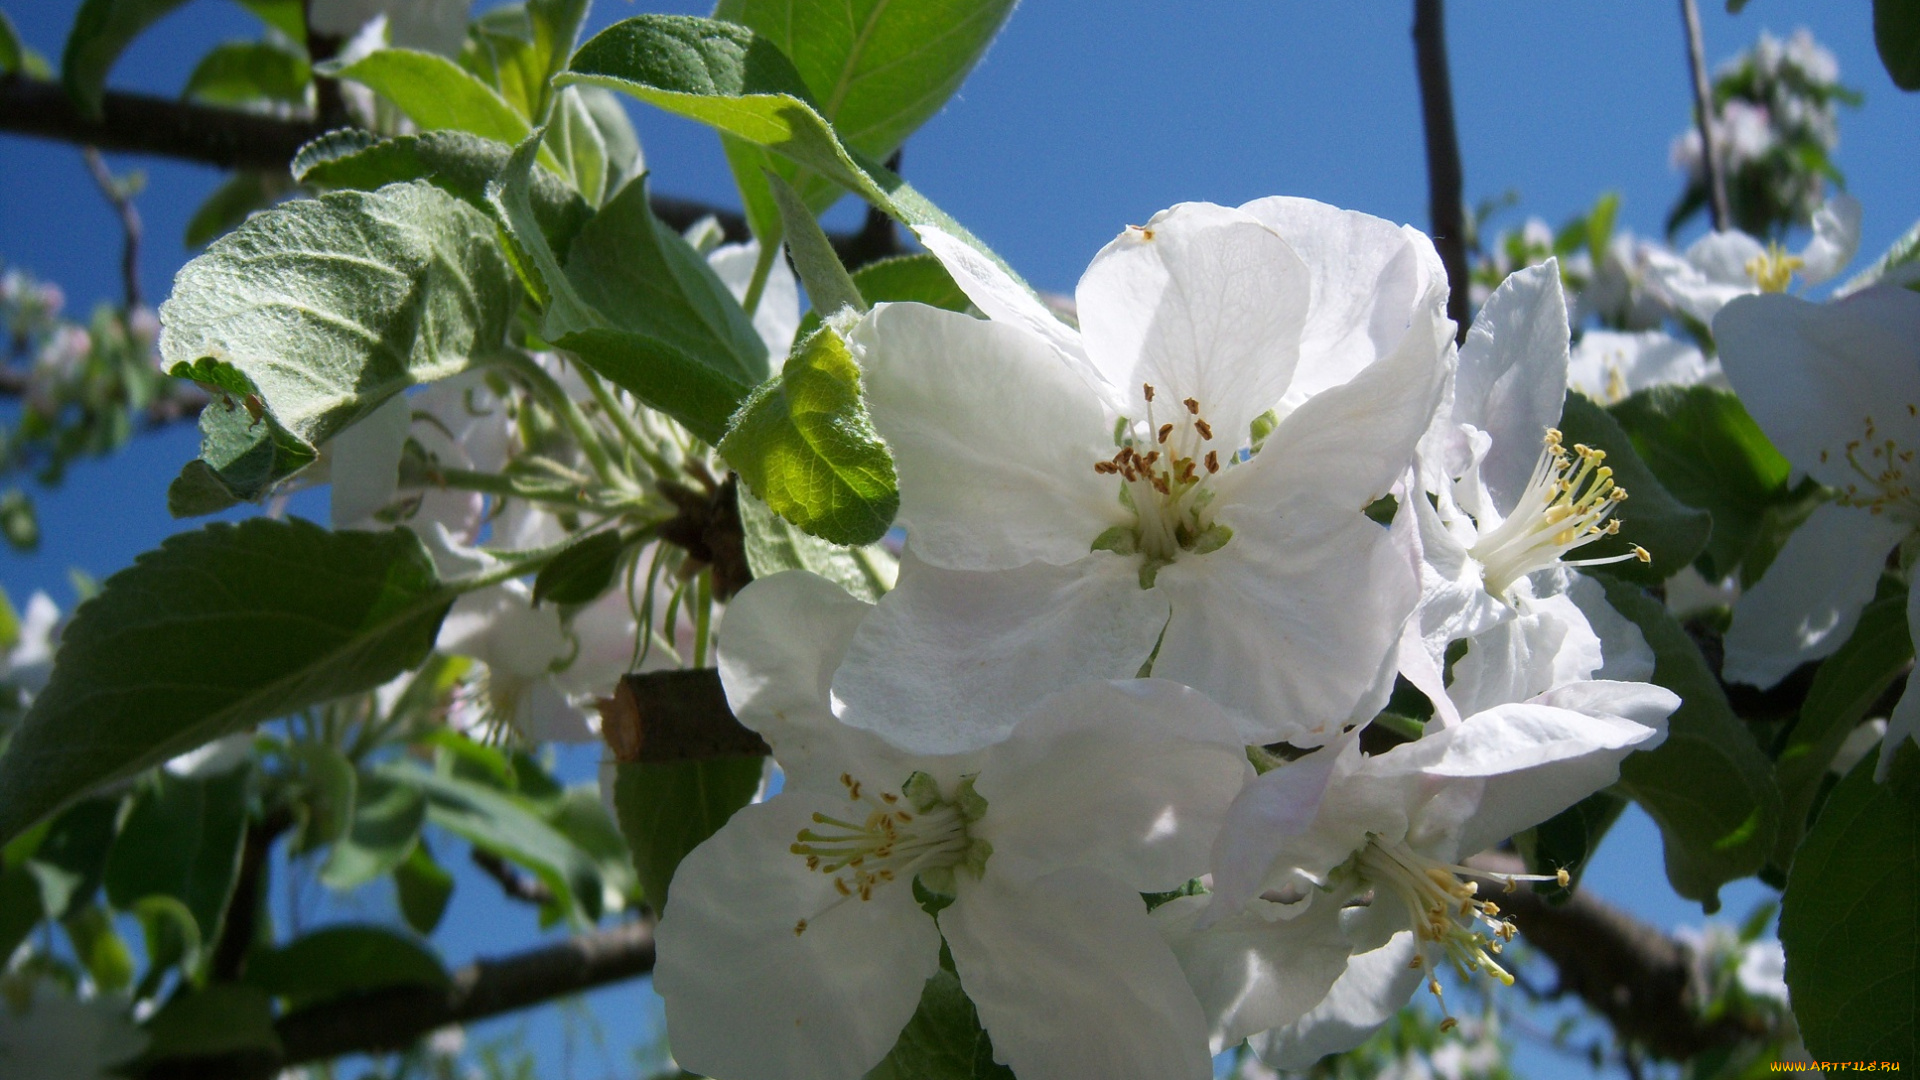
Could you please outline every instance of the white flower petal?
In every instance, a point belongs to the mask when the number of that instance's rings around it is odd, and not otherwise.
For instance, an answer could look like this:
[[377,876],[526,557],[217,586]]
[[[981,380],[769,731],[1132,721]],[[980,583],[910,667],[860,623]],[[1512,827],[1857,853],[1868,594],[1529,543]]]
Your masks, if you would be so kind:
[[519,580],[465,594],[456,600],[441,625],[435,648],[441,652],[472,657],[486,663],[497,675],[528,678],[545,674],[554,661],[563,658],[570,650],[554,606],[536,607],[526,586]]
[[1216,1054],[1259,1032],[1293,1023],[1320,1003],[1345,969],[1351,949],[1340,929],[1340,908],[1335,904],[1315,904],[1295,919],[1267,919],[1254,912],[1240,912],[1201,931],[1195,926],[1208,898],[1196,896],[1179,898],[1153,911],[1153,919],[1177,956],[1211,1024],[1210,1047]]
[[901,492],[900,520],[917,555],[935,565],[962,570],[1006,570],[1035,561],[1064,565],[1085,558],[1100,533],[1130,519],[1118,500],[1118,481],[1094,471],[1112,452],[1112,421],[1082,377],[1072,372],[1040,338],[1017,328],[915,304],[889,304],[875,309],[851,338],[862,359],[867,400],[876,427],[892,448]]
[[1240,789],[1214,844],[1212,861],[1214,872],[1209,918],[1218,918],[1237,910],[1258,895],[1277,857],[1292,838],[1305,836],[1318,818],[1322,801],[1337,767],[1349,774],[1358,762],[1357,735],[1350,735],[1257,777]]
[[[873,891],[871,900],[841,900],[828,876],[808,870],[804,860],[786,850],[814,810],[796,795],[785,794],[742,809],[714,836],[687,856],[674,875],[672,901],[656,929],[658,959],[653,984],[664,998],[675,1058],[686,1068],[739,1080],[844,1080],[862,1075],[886,1056],[917,1007],[924,983],[937,970],[940,937],[934,922],[915,902],[908,882],[892,882]],[[803,934],[794,930],[801,919],[808,920]]]
[[1249,741],[1317,745],[1338,731],[1392,660],[1402,624],[1418,599],[1418,581],[1388,532],[1351,508],[1321,505],[1295,499],[1288,515],[1240,515],[1231,520],[1236,535],[1218,552],[1180,560],[1160,570],[1156,590],[1171,598],[1172,614],[1154,664],[1154,674],[1200,688],[1229,712]]
[[1416,230],[1369,215],[1304,198],[1273,196],[1244,204],[1239,208],[1278,233],[1300,257],[1311,275],[1311,297],[1302,332],[1298,365],[1282,404],[1283,413],[1321,391],[1344,383],[1399,345],[1418,306],[1437,305],[1437,313],[1444,316],[1445,278],[1430,241]]
[[1265,1062],[1280,1069],[1305,1070],[1327,1054],[1344,1052],[1359,1045],[1402,1008],[1425,977],[1425,971],[1408,967],[1416,951],[1412,933],[1403,930],[1378,949],[1353,956],[1323,1002],[1295,1023],[1251,1038],[1250,1044]]
[[[773,261],[751,323],[768,349],[773,370],[777,372],[791,349],[800,319],[797,282],[785,257],[776,257]],[[755,240],[740,244],[727,244],[713,250],[707,257],[708,264],[737,301],[743,302],[750,287],[760,250],[759,242]]]
[[1577,606],[1601,644],[1604,663],[1590,675],[1596,679],[1629,682],[1651,681],[1655,666],[1655,657],[1638,626],[1618,613],[1606,599],[1604,588],[1594,579],[1577,571],[1568,570],[1569,583],[1565,595]]
[[1638,391],[1660,385],[1693,386],[1720,375],[1719,362],[1708,360],[1696,345],[1656,329],[1632,333],[1596,329],[1586,331],[1570,356],[1568,375],[1569,387],[1602,404],[1612,404]]
[[993,845],[992,872],[1023,882],[1065,866],[1093,866],[1138,892],[1171,890],[1206,871],[1208,850],[1232,800],[1252,772],[1236,730],[1224,714],[1199,691],[1158,679],[1083,684],[1050,696],[1022,721],[1009,739],[988,751],[975,788],[990,806],[978,834]]
[[942,264],[977,308],[994,321],[1021,328],[1043,340],[1102,391],[1102,396],[1118,411],[1127,399],[1122,387],[1108,383],[1087,358],[1080,334],[1057,317],[1024,285],[970,244],[930,226],[918,226],[913,229],[916,237]]
[[1039,563],[991,574],[945,570],[920,561],[911,547],[902,560],[899,581],[854,634],[833,685],[845,722],[876,732],[895,745],[915,753],[940,754],[973,750],[1001,740],[1042,695],[1076,682],[1135,676],[1166,623],[1167,599],[1161,591],[1140,589],[1135,561],[1101,552],[1065,568]]
[[1812,220],[1813,237],[1799,256],[1804,262],[1799,272],[1808,285],[1818,285],[1836,276],[1854,257],[1858,250],[1862,217],[1862,207],[1858,200],[1850,195],[1840,194],[1835,196],[1814,213]]
[[1212,1075],[1206,1021],[1173,953],[1154,928],[1136,891],[1091,869],[1070,868],[1020,888],[995,874],[990,861],[984,880],[962,882],[957,900],[938,917],[963,985],[993,1043],[996,1056],[1024,1080],[1077,1080],[1094,1075],[1106,1080],[1204,1080]]
[[[1920,451],[1920,293],[1898,287],[1882,286],[1863,290],[1831,304],[1814,304],[1782,293],[1745,297],[1727,305],[1713,326],[1726,374],[1748,410],[1781,452],[1798,467],[1843,492],[1856,485],[1863,497],[1877,496],[1880,490],[1848,464],[1848,444],[1860,442],[1858,462],[1873,475],[1887,466],[1870,455],[1878,445],[1891,440],[1899,451]],[[1918,513],[1909,495],[1906,513]],[[1874,435],[1866,435],[1870,419]]]
[[1501,512],[1510,512],[1534,469],[1546,429],[1558,424],[1567,386],[1569,327],[1556,259],[1513,273],[1494,291],[1476,319],[1460,352],[1452,419],[1489,433],[1493,441],[1479,472]]
[[[1186,203],[1156,214],[1146,227],[1129,229],[1101,250],[1080,281],[1076,299],[1089,359],[1133,401],[1139,402],[1144,382],[1164,395],[1163,409],[1178,409],[1181,399],[1197,399],[1202,413],[1231,443],[1241,438],[1254,418],[1279,402],[1291,381],[1309,301],[1310,280],[1306,267],[1284,240],[1249,214],[1212,204]],[[1128,411],[1136,420],[1144,419],[1144,403]]]
[[411,421],[410,404],[405,394],[395,394],[365,417],[329,440],[330,512],[334,528],[383,527],[367,519],[394,500],[398,486],[398,469]]
[[[1875,781],[1884,781],[1888,776],[1893,760],[1907,739],[1920,740],[1920,690],[1915,690],[1915,680],[1911,679],[1888,719],[1885,735],[1880,748],[1880,756],[1876,765]],[[1909,634],[1920,641],[1920,588],[1909,588],[1908,614]]]
[[1648,290],[1665,300],[1672,308],[1709,325],[1723,306],[1736,297],[1757,292],[1757,285],[1744,268],[1749,261],[1765,255],[1765,249],[1753,238],[1738,232],[1721,232],[1702,237],[1681,257],[1657,248],[1648,248],[1642,254]]
[[1523,600],[1520,614],[1470,639],[1468,650],[1454,665],[1448,693],[1463,716],[1510,702],[1525,700],[1569,682],[1591,678],[1604,664],[1603,645],[1578,606],[1564,595]]
[[1737,600],[1725,642],[1724,677],[1730,682],[1772,687],[1801,663],[1830,655],[1851,635],[1861,608],[1872,598],[1887,554],[1910,530],[1910,526],[1860,509],[1823,504],[1789,537],[1763,578]]

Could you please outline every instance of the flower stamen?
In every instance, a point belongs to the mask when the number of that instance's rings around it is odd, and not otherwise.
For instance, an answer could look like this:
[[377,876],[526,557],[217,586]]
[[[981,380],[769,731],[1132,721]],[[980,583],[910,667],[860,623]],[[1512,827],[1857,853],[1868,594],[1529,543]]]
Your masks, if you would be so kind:
[[[1906,472],[1914,463],[1915,451],[1901,446],[1897,440],[1882,436],[1873,418],[1869,416],[1863,419],[1863,436],[1845,444],[1842,451],[1849,468],[1864,483],[1848,481],[1835,495],[1837,505],[1866,509],[1875,516],[1891,513],[1896,518],[1920,524],[1920,500],[1916,498]],[[1823,463],[1829,460],[1829,451],[1822,450],[1820,456]],[[1907,407],[1910,417],[1919,411],[1910,403]]]
[[1549,428],[1534,472],[1510,516],[1480,537],[1469,553],[1484,569],[1484,582],[1489,593],[1504,598],[1515,582],[1529,574],[1555,565],[1590,566],[1636,559],[1647,563],[1652,556],[1636,544],[1630,553],[1606,558],[1568,561],[1561,558],[1575,548],[1618,533],[1621,522],[1612,515],[1628,493],[1613,482],[1613,470],[1604,464],[1606,452],[1577,443],[1569,454],[1558,430]]
[[[1142,384],[1147,413],[1143,427],[1135,428],[1123,420],[1116,437],[1121,446],[1110,459],[1093,463],[1096,473],[1121,477],[1123,501],[1135,511],[1134,526],[1112,528],[1093,541],[1092,549],[1142,556],[1141,587],[1151,587],[1156,572],[1183,553],[1203,554],[1225,545],[1232,531],[1213,522],[1208,508],[1214,496],[1206,482],[1223,468],[1219,450],[1203,446],[1216,437],[1212,426],[1201,413],[1202,403],[1192,396],[1181,401],[1185,413],[1168,422],[1159,422],[1154,406],[1157,395],[1152,384]],[[1228,466],[1251,456],[1244,448],[1226,454]],[[1153,447],[1143,454],[1142,445]]]
[[870,901],[876,890],[889,883],[928,872],[965,866],[979,872],[991,847],[969,837],[967,825],[984,811],[984,801],[972,793],[970,781],[963,781],[962,790],[950,799],[941,796],[934,781],[926,773],[914,772],[899,792],[870,793],[862,781],[843,773],[840,778],[848,810],[839,816],[817,811],[810,816],[813,827],[801,829],[789,851],[803,858],[808,869],[831,877],[836,895],[823,910],[796,922],[794,934],[803,934],[811,923],[848,900]]
[[1744,267],[1747,274],[1764,293],[1783,293],[1789,287],[1794,272],[1804,267],[1804,261],[1801,257],[1787,254],[1778,242],[1770,242],[1766,253],[1749,260]]

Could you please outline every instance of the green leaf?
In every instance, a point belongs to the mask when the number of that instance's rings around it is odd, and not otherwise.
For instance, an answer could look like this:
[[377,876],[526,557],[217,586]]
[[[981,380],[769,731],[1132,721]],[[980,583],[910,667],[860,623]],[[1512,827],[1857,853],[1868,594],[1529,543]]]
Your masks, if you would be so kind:
[[454,888],[453,876],[435,861],[423,837],[418,845],[412,848],[404,861],[393,869],[398,904],[405,920],[417,933],[428,934],[435,929],[443,916]]
[[1560,426],[1567,445],[1584,444],[1607,452],[1606,464],[1614,470],[1613,481],[1630,495],[1615,514],[1621,522],[1620,534],[1585,545],[1579,552],[1580,559],[1603,558],[1629,553],[1636,543],[1652,554],[1650,563],[1633,559],[1595,568],[1600,574],[1648,585],[1657,584],[1688,565],[1706,545],[1711,531],[1711,515],[1682,504],[1669,493],[1635,451],[1630,438],[1606,411],[1583,395],[1570,391],[1564,404]]
[[1534,883],[1535,891],[1554,897],[1565,896],[1578,887],[1579,878],[1604,837],[1628,804],[1628,800],[1610,790],[1602,790],[1591,795],[1551,818],[1516,836],[1513,841],[1532,873],[1550,875],[1561,869],[1569,871],[1570,883],[1564,888],[1551,881]]
[[215,480],[235,499],[254,499],[315,457],[315,448],[409,386],[454,375],[502,343],[517,291],[489,219],[428,183],[414,182],[367,193],[349,191],[291,202],[254,217],[181,269],[162,311],[160,351],[174,374],[208,384],[226,398],[202,411],[203,467],[181,483],[203,495]]
[[568,787],[548,815],[548,820],[555,828],[596,859],[606,892],[603,906],[610,911],[619,911],[640,895],[639,881],[626,842],[603,800],[597,782]]
[[307,0],[236,0],[239,4],[257,17],[267,26],[284,35],[289,39],[304,46],[306,32],[304,11]]
[[202,247],[240,225],[253,213],[272,205],[286,189],[281,178],[260,172],[238,172],[215,189],[190,218],[183,237],[183,244],[190,248]]
[[202,941],[215,941],[237,877],[247,822],[249,769],[239,768],[204,779],[187,779],[160,772],[138,791],[107,860],[104,880],[108,897],[114,906],[126,910],[145,897],[157,895],[177,898],[193,915]]
[[1847,642],[1820,666],[1802,704],[1799,716],[1775,762],[1776,780],[1782,794],[1783,820],[1773,859],[1775,865],[1785,869],[1792,865],[1818,791],[1839,749],[1888,686],[1906,670],[1915,653],[1908,627],[1905,596],[1892,596],[1867,605]]
[[15,949],[29,935],[45,916],[39,885],[27,868],[9,863],[0,867],[0,953],[11,957]]
[[0,535],[14,551],[29,553],[37,550],[40,538],[40,533],[35,506],[30,496],[17,487],[0,494]]
[[[962,313],[973,311],[971,302],[937,258],[928,253],[894,257],[865,264],[852,273],[852,280],[860,295],[871,304],[910,301]],[[820,314],[813,309],[803,315],[796,332],[795,341],[806,340],[821,324]]]
[[1912,751],[1904,746],[1887,784],[1873,782],[1877,753],[1859,762],[1834,790],[1796,857],[1783,898],[1780,938],[1786,952],[1786,975],[1796,1018],[1810,1054],[1820,1060],[1914,1062],[1920,1059],[1920,887],[1920,779]]
[[1679,895],[1700,901],[1708,914],[1717,910],[1720,885],[1757,872],[1771,855],[1779,827],[1780,798],[1767,757],[1728,704],[1723,690],[1688,634],[1661,603],[1625,581],[1602,578],[1608,601],[1619,613],[1637,625],[1657,658],[1652,681],[1675,692],[1683,702],[1669,719],[1667,739],[1655,750],[1631,753],[1621,766],[1620,790],[1641,804],[1662,830],[1668,878]]
[[[1661,386],[1638,392],[1610,408],[1611,414],[1628,433],[1639,456],[1672,495],[1685,504],[1710,512],[1712,522],[1703,571],[1710,580],[1721,580],[1739,569],[1764,532],[1769,509],[1794,501],[1794,489],[1790,485],[1791,464],[1775,449],[1732,392],[1709,386]],[[1631,489],[1633,497],[1621,511],[1629,519],[1638,508],[1639,491]]]
[[361,83],[388,99],[422,130],[458,130],[511,145],[523,141],[532,129],[530,122],[487,83],[444,56],[410,49],[390,48],[377,50],[348,65],[327,70],[336,77]]
[[814,310],[831,314],[850,307],[856,313],[866,312],[869,307],[807,205],[787,181],[769,171],[765,176],[780,214],[782,226],[797,273]]
[[405,862],[413,851],[426,815],[426,799],[415,787],[375,774],[362,774],[357,779],[352,822],[345,835],[335,843],[320,871],[320,881],[332,890],[345,891],[374,880]]
[[64,917],[80,905],[90,902],[101,884],[117,828],[123,798],[119,795],[82,800],[52,819],[29,856],[24,861],[24,868],[38,884],[41,907],[53,918]]
[[974,1005],[967,997],[956,974],[943,968],[927,980],[917,1009],[886,1058],[866,1075],[865,1080],[1014,1080],[1012,1070],[995,1062],[990,1039],[980,1025]]
[[0,75],[11,74],[22,69],[27,50],[18,33],[17,29],[5,12],[0,9]]
[[197,962],[203,943],[195,917],[187,907],[174,897],[157,894],[144,897],[133,905],[132,911],[142,930],[148,956],[148,969],[135,993],[136,998],[152,996],[158,992],[169,969],[178,966],[185,975]]
[[855,548],[835,544],[806,533],[771,510],[765,503],[743,490],[737,496],[748,566],[756,579],[788,570],[803,569],[835,583],[857,597],[874,603],[892,587],[897,577],[897,559],[877,545]]
[[89,904],[66,917],[62,922],[72,946],[74,956],[101,990],[112,992],[126,988],[132,981],[135,965],[130,948],[118,932],[112,919],[97,905]]
[[652,407],[672,417],[702,441],[715,446],[725,434],[727,421],[749,394],[751,386],[716,371],[664,341],[646,335],[610,329],[574,331],[553,342],[577,356],[589,368]]
[[1866,269],[1851,278],[1833,293],[1836,298],[1845,296],[1876,283],[1894,269],[1920,260],[1920,221],[1916,223],[1889,245],[1886,251]]
[[255,954],[248,960],[245,981],[276,997],[285,998],[289,1009],[296,1009],[325,1000],[398,986],[446,989],[451,982],[435,951],[415,936],[381,926],[338,924],[304,935],[280,947]]
[[84,0],[76,16],[67,40],[61,65],[61,77],[67,91],[84,115],[94,120],[100,117],[107,75],[125,47],[152,24],[182,4],[186,0]]
[[421,788],[429,800],[428,820],[473,844],[520,864],[546,884],[555,896],[555,908],[543,913],[543,922],[563,918],[585,923],[598,917],[602,888],[596,864],[590,856],[525,805],[505,794],[473,782],[429,772],[406,763],[379,766],[378,775]]
[[857,149],[846,148],[813,105],[805,82],[778,46],[743,27],[717,21],[679,16],[641,15],[613,25],[581,46],[556,84],[589,83],[628,93],[663,109],[706,124],[739,141],[764,147],[856,193],[908,226],[930,225],[965,241],[1013,273],[992,251],[900,178]]
[[273,1013],[268,995],[257,987],[235,983],[215,983],[193,992],[175,996],[146,1023],[145,1029],[151,1038],[144,1060],[155,1061],[172,1057],[198,1057],[262,1051],[277,1060],[283,1051],[273,1025]]
[[[896,4],[880,0],[720,0],[713,17],[750,28],[788,57],[821,116],[835,127],[850,148],[882,161],[946,103],[984,52],[1013,8],[1013,0],[973,0],[928,4]],[[737,142],[727,152],[757,235],[766,240],[778,235],[767,228],[778,224],[762,170],[769,163],[780,177],[793,183],[811,209],[822,210],[842,192],[839,184]]]
[[341,841],[350,833],[356,818],[357,770],[339,749],[329,743],[314,741],[299,741],[286,748],[287,759],[297,767],[296,811],[302,818],[297,838],[290,846],[289,854],[296,856]]
[[264,101],[304,106],[312,73],[304,51],[266,39],[256,42],[227,42],[217,46],[201,60],[189,77],[181,96],[206,104],[232,107],[254,105]]
[[546,112],[551,77],[566,64],[589,6],[587,0],[532,0],[528,3],[498,7],[478,17],[469,28],[469,41],[460,58],[461,65],[494,89],[525,118],[538,119]]
[[[489,211],[485,187],[503,172],[512,153],[511,145],[459,131],[436,131],[383,139],[361,129],[344,129],[324,135],[302,147],[290,166],[297,182],[325,190],[373,191],[391,183],[424,179],[484,213]],[[553,250],[562,255],[593,211],[579,195],[551,173],[541,170],[530,174],[529,200],[533,216]]]
[[557,556],[538,572],[533,587],[534,603],[583,604],[592,602],[611,588],[622,560],[631,545],[616,529],[606,529],[589,535]]
[[1875,44],[1883,63],[1896,86],[1909,91],[1920,90],[1920,0],[1873,0],[1873,19]]
[[100,594],[80,606],[65,630],[54,672],[0,760],[0,842],[95,785],[134,773],[230,732],[330,699],[374,688],[425,659],[454,593],[439,584],[429,555],[409,531],[330,533],[304,521],[260,518],[176,535],[107,580]]
[[720,829],[736,810],[747,804],[760,786],[764,758],[756,756],[729,756],[701,760],[669,762],[617,762],[613,797],[620,828],[629,848],[645,901],[658,913],[664,911],[674,870],[686,855]]
[[823,329],[798,347],[779,377],[759,387],[739,411],[719,449],[757,496],[782,516],[810,533],[839,545],[869,544],[884,535],[898,507],[899,497],[892,460],[885,445],[873,429],[860,393],[859,374],[846,342],[830,329]]

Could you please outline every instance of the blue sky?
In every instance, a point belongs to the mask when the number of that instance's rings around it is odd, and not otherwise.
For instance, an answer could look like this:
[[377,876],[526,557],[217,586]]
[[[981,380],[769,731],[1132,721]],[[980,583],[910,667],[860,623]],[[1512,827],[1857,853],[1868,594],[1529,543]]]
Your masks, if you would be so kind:
[[[906,145],[904,173],[1040,287],[1069,292],[1090,255],[1123,226],[1183,199],[1235,203],[1273,193],[1304,195],[1424,227],[1427,203],[1407,3],[1310,3],[1303,0],[1028,0],[956,99]],[[1610,190],[1622,193],[1621,227],[1656,236],[1681,183],[1668,166],[1668,143],[1689,121],[1688,81],[1677,4],[1455,0],[1448,27],[1468,200],[1518,195],[1496,226],[1537,214],[1556,224]],[[1920,97],[1894,89],[1874,53],[1867,5],[1819,0],[1754,0],[1739,17],[1701,0],[1710,63],[1752,43],[1763,27],[1781,37],[1804,25],[1839,57],[1843,81],[1865,93],[1864,108],[1843,112],[1838,162],[1865,208],[1863,256],[1874,256],[1920,216],[1912,140],[1920,125]],[[0,582],[17,601],[41,587],[69,606],[68,567],[104,577],[177,526],[165,515],[164,485],[195,452],[195,433],[182,427],[140,441],[119,458],[76,466],[61,489],[40,495],[44,548],[34,556],[0,553]],[[119,227],[72,147],[0,135],[0,259],[61,283],[76,314],[118,296]],[[114,87],[176,94],[198,56],[220,39],[256,36],[254,20],[227,0],[194,0],[133,46],[112,74]],[[114,168],[145,170],[143,285],[156,301],[188,254],[179,241],[185,222],[220,175],[202,166],[114,157]],[[1654,826],[1637,811],[1619,826],[1586,878],[1589,887],[1665,927],[1700,920],[1699,910],[1666,888]],[[710,133],[692,124],[635,109],[657,191],[735,202],[723,160]],[[533,939],[532,916],[481,894],[487,883],[464,881],[444,942],[453,960]],[[79,0],[0,0],[30,45],[56,59]],[[624,1072],[627,1018],[652,1008],[632,985],[594,999],[613,1040],[614,1072]],[[594,28],[645,10],[705,13],[708,5],[677,0],[599,0]],[[1736,919],[1771,891],[1749,881],[1727,890],[1727,915]],[[561,1075],[558,1020],[545,1019],[535,1040],[553,1075]],[[601,1076],[607,1067],[588,1052],[572,1075]],[[853,223],[859,209],[843,204],[829,221]],[[569,765],[583,779],[592,765],[587,756]]]

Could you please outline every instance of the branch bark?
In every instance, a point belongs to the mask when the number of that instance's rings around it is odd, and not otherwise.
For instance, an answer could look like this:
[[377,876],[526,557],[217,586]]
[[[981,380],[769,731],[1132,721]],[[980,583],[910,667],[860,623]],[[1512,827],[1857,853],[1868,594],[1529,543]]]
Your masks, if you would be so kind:
[[730,756],[769,755],[770,749],[757,733],[743,726],[730,711],[716,669],[687,669],[624,675],[612,698],[601,700],[602,734],[616,758],[621,761],[668,762]]
[[91,175],[100,191],[114,209],[121,222],[124,236],[121,268],[126,309],[130,312],[145,305],[139,275],[139,253],[143,232],[142,221],[129,190],[112,174],[97,148],[89,146],[83,149],[83,156]]
[[1469,282],[1466,254],[1466,232],[1463,193],[1463,174],[1453,107],[1445,37],[1443,0],[1415,0],[1415,16],[1412,30],[1420,92],[1429,184],[1430,233],[1447,272],[1449,284],[1448,314],[1456,324],[1458,341],[1465,342],[1469,319]]
[[1688,48],[1689,69],[1698,128],[1702,142],[1703,175],[1708,192],[1714,231],[1726,231],[1730,226],[1730,208],[1724,175],[1722,175],[1714,123],[1715,112],[1712,94],[1705,63],[1703,34],[1695,0],[1681,0],[1681,7]]

